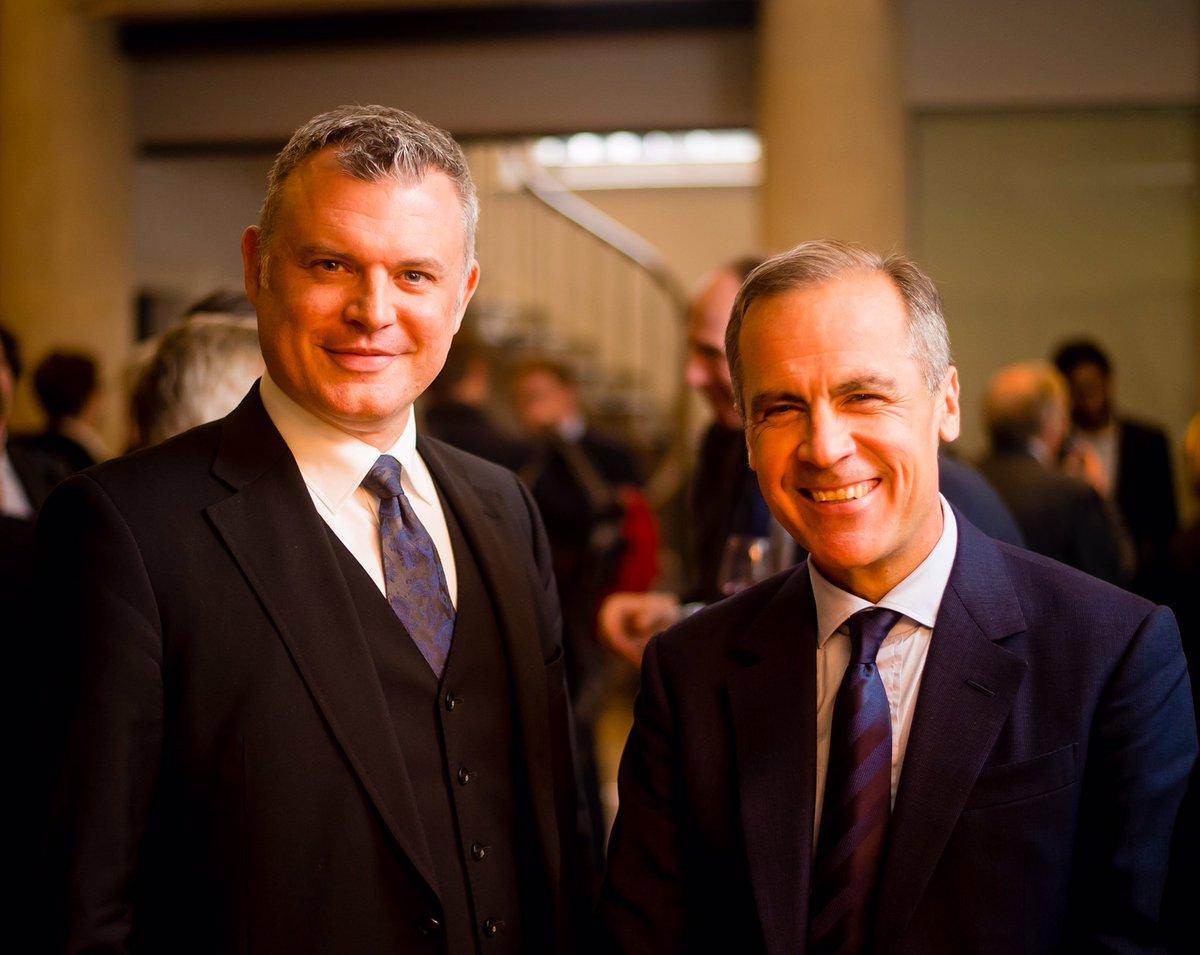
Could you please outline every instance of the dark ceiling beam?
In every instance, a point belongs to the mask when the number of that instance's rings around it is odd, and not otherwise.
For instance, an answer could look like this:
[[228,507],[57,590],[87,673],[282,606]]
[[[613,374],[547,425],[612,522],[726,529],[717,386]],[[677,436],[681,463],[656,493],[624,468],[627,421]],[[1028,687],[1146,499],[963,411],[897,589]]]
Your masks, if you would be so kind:
[[161,19],[124,18],[120,25],[121,48],[132,57],[344,46],[389,43],[422,43],[512,37],[587,35],[668,30],[726,29],[751,29],[757,20],[757,0],[632,0],[628,2],[575,2],[567,4],[524,4],[418,8],[392,11],[327,14]]

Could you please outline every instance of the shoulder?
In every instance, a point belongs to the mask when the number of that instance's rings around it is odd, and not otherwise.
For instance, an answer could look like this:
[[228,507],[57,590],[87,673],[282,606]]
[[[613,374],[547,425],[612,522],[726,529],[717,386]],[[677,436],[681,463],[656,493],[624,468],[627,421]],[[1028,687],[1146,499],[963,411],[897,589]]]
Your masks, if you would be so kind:
[[160,518],[187,506],[197,490],[213,487],[212,467],[220,441],[220,422],[213,422],[191,430],[158,445],[136,451],[91,467],[69,478],[47,500],[46,507],[53,510],[59,498],[69,495],[86,497],[99,491],[119,511],[155,513]]
[[[732,596],[708,605],[654,637],[658,660],[663,669],[686,676],[714,669],[724,670],[737,655],[738,644],[755,632],[755,624],[763,615],[765,610],[778,600],[787,600],[790,592],[799,588],[809,588],[807,565],[802,563]],[[797,631],[802,623],[796,620]]]
[[482,486],[500,490],[512,490],[516,481],[516,476],[513,471],[427,434],[421,434],[417,448],[428,463],[431,459],[435,467],[439,466],[465,476]]
[[1064,633],[1097,630],[1128,633],[1142,624],[1157,608],[1152,602],[1053,559],[1013,546],[996,542],[1027,620],[1032,626],[1058,623],[1064,625]]
[[1169,441],[1165,432],[1160,428],[1148,422],[1133,419],[1121,418],[1119,422],[1120,442],[1126,446],[1165,448],[1169,446]]

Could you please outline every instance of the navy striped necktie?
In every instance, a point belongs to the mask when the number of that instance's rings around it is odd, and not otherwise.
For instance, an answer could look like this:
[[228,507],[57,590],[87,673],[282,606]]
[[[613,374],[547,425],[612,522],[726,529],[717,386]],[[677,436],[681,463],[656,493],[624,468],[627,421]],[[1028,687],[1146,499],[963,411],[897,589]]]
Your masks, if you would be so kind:
[[857,953],[869,950],[875,898],[890,813],[891,762],[891,720],[888,700],[875,661],[883,640],[902,615],[897,611],[875,607],[858,612],[847,621],[852,645],[851,661],[835,698],[827,775],[811,892],[809,932],[810,951],[825,953]]
[[363,487],[380,499],[379,519],[381,547],[387,599],[394,612],[439,680],[449,653],[454,626],[455,614],[442,566],[432,539],[413,511],[401,484],[402,467],[391,455],[381,455],[362,483]]

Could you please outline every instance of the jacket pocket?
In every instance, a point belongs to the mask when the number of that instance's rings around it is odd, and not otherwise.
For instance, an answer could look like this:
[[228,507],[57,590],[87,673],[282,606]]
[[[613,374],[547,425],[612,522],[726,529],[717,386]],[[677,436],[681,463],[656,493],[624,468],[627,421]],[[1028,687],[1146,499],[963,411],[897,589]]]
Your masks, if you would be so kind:
[[1008,803],[1048,793],[1071,785],[1077,778],[1077,744],[1073,743],[1051,752],[1021,761],[986,767],[981,771],[964,807],[965,811]]

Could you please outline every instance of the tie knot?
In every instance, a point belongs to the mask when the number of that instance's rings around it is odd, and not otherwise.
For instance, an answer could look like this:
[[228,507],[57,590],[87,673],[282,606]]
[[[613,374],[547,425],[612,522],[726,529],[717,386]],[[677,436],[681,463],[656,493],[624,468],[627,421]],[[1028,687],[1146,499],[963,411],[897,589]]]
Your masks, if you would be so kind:
[[402,466],[393,456],[381,455],[361,483],[364,488],[382,500],[399,497],[403,495],[401,480]]
[[899,611],[878,607],[871,607],[858,612],[849,618],[847,623],[852,643],[852,656],[855,663],[873,665],[881,645],[891,629],[902,616]]

